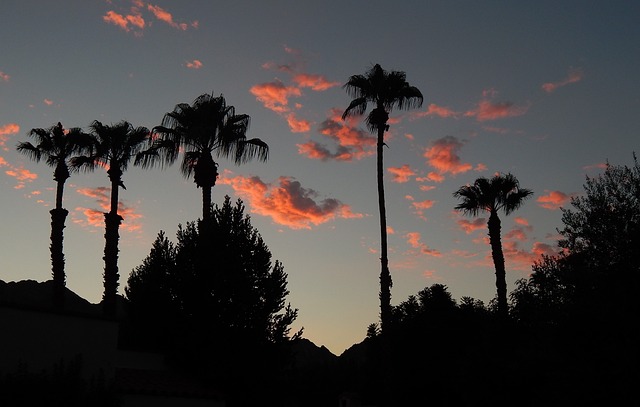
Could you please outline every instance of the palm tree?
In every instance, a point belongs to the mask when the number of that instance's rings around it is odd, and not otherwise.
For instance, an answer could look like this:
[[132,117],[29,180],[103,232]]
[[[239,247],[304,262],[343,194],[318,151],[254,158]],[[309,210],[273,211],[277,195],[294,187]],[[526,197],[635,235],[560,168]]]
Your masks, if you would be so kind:
[[386,213],[384,192],[383,173],[384,175],[383,161],[384,132],[389,129],[387,122],[389,118],[389,114],[393,108],[406,109],[421,107],[424,98],[421,93],[416,87],[410,86],[406,80],[406,74],[401,71],[385,71],[377,64],[363,75],[353,75],[343,87],[353,99],[342,115],[343,120],[348,117],[363,115],[366,111],[369,103],[375,104],[375,108],[370,112],[366,119],[367,126],[372,133],[377,131],[377,185],[380,217],[381,251],[380,297],[381,305],[381,328],[383,332],[390,321],[391,315],[391,291],[392,281],[388,266]]
[[501,243],[501,222],[497,214],[501,210],[507,215],[520,208],[526,199],[532,195],[533,191],[520,187],[519,182],[513,174],[506,174],[498,174],[489,179],[484,177],[476,179],[473,185],[467,185],[458,189],[453,195],[462,201],[454,208],[467,215],[476,216],[481,212],[489,212],[488,229],[493,261],[496,272],[496,282],[498,305],[498,314],[502,319],[508,316],[506,273],[504,256]]
[[245,163],[255,158],[261,161],[267,161],[269,149],[267,144],[258,138],[247,139],[246,134],[251,118],[245,114],[236,114],[233,106],[227,105],[223,95],[214,98],[213,94],[203,94],[194,100],[192,105],[181,103],[175,106],[174,110],[165,114],[161,124],[152,130],[160,136],[155,140],[151,149],[157,153],[143,155],[142,166],[150,166],[159,158],[166,164],[173,163],[182,149],[184,153],[180,170],[186,179],[193,175],[196,186],[202,189],[203,207],[202,205],[203,220],[209,219],[211,208],[211,192],[218,176],[217,165],[211,153],[216,152],[216,157],[232,157],[237,165]]
[[144,147],[149,143],[150,133],[146,127],[135,127],[125,120],[113,125],[104,125],[98,121],[94,121],[90,126],[92,136],[94,144],[90,155],[77,157],[72,162],[75,167],[92,170],[97,166],[107,168],[107,173],[111,183],[110,210],[105,216],[105,246],[103,258],[105,262],[104,277],[103,310],[106,316],[116,316],[116,302],[119,276],[118,271],[118,255],[119,227],[123,219],[118,213],[119,187],[125,188],[122,179],[123,172],[127,170],[129,163],[135,158],[134,165],[140,164],[141,158],[145,153]]
[[17,150],[37,162],[44,158],[48,166],[55,167],[53,181],[57,182],[55,208],[50,210],[51,218],[51,243],[50,247],[52,267],[53,285],[53,306],[60,309],[64,307],[65,275],[65,262],[63,250],[63,232],[68,211],[62,207],[64,187],[65,182],[70,176],[70,162],[77,155],[86,152],[90,145],[90,138],[78,128],[64,129],[59,121],[57,124],[47,129],[39,128],[32,129],[28,135],[35,139],[35,145],[30,142],[20,142],[17,146]]

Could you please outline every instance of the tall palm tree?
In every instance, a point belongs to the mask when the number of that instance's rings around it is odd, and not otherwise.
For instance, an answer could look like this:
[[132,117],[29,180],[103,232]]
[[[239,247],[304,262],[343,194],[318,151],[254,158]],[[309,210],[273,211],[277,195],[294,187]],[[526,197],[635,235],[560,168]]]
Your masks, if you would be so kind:
[[122,180],[123,172],[127,170],[129,163],[135,159],[134,164],[139,164],[150,138],[150,131],[145,127],[135,127],[127,121],[122,121],[114,125],[104,125],[98,121],[94,121],[90,126],[90,133],[93,138],[94,145],[90,155],[77,157],[72,162],[75,167],[93,171],[97,165],[106,168],[111,184],[110,211],[105,215],[105,246],[103,258],[105,262],[104,277],[103,310],[106,316],[116,316],[116,302],[119,276],[118,271],[118,255],[119,227],[123,219],[118,213],[119,187],[126,189]]
[[182,149],[184,153],[181,168],[182,173],[187,179],[193,175],[196,186],[202,189],[202,203],[203,221],[209,220],[211,208],[211,192],[218,176],[217,165],[212,155],[215,151],[216,157],[232,158],[238,166],[253,159],[264,161],[268,159],[269,146],[259,138],[247,139],[246,134],[251,118],[245,114],[236,114],[233,106],[228,105],[222,95],[216,97],[211,94],[203,94],[195,99],[192,105],[181,103],[175,106],[174,110],[165,114],[161,124],[152,130],[159,136],[154,142],[152,148],[158,154],[146,154],[141,162],[143,166],[151,165],[158,159],[167,164],[173,163]]
[[496,272],[496,282],[498,305],[498,315],[502,318],[506,318],[508,314],[507,299],[507,289],[505,263],[501,240],[501,222],[497,214],[501,210],[507,215],[520,208],[526,199],[532,195],[533,191],[520,187],[519,182],[513,174],[498,174],[489,179],[484,177],[476,179],[473,185],[467,185],[459,188],[453,195],[462,201],[454,208],[467,215],[476,216],[481,212],[489,212],[488,229],[493,261]]
[[90,147],[90,137],[78,128],[65,129],[60,122],[48,129],[38,128],[33,129],[27,134],[35,139],[35,145],[30,142],[20,142],[16,149],[38,163],[43,158],[48,165],[54,168],[53,179],[57,184],[55,206],[50,212],[51,216],[51,243],[50,247],[52,267],[53,287],[53,306],[60,309],[64,307],[65,275],[65,262],[63,250],[63,232],[68,211],[62,207],[63,200],[64,184],[70,176],[70,163],[74,157],[87,151]]
[[384,173],[383,160],[384,132],[389,129],[388,122],[389,114],[393,108],[406,109],[420,107],[423,101],[423,97],[420,91],[406,81],[406,74],[401,71],[393,71],[389,72],[382,69],[380,65],[376,64],[363,75],[353,75],[343,87],[353,99],[342,115],[343,120],[348,117],[364,115],[370,102],[376,107],[370,112],[366,119],[367,126],[372,133],[377,131],[377,185],[380,217],[381,251],[380,297],[381,305],[381,328],[383,332],[390,321],[391,315],[391,291],[392,281],[388,266],[386,214],[383,177]]

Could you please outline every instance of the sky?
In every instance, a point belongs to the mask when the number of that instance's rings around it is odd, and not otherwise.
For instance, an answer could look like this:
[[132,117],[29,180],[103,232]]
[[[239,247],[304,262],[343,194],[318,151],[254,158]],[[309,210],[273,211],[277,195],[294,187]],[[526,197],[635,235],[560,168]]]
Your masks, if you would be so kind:
[[[392,305],[435,283],[446,285],[455,300],[467,296],[489,302],[495,295],[494,271],[487,236],[487,216],[465,217],[455,211],[454,191],[478,178],[510,172],[535,194],[516,213],[501,217],[508,287],[531,273],[531,265],[543,254],[556,254],[562,211],[582,191],[586,176],[600,175],[605,164],[630,165],[638,144],[640,96],[640,3],[628,1],[334,1],[312,2],[290,1],[118,0],[2,0],[0,9],[0,280],[50,280],[50,211],[56,200],[51,168],[16,152],[16,143],[29,140],[28,130],[56,125],[87,128],[94,119],[110,125],[123,120],[152,129],[177,103],[190,103],[202,93],[222,94],[237,112],[252,117],[247,137],[263,139],[270,147],[270,160],[241,165],[220,158],[220,177],[213,191],[213,203],[241,198],[266,244],[288,274],[289,302],[300,311],[292,330],[303,328],[305,337],[337,354],[364,339],[368,324],[379,321],[379,223],[377,202],[375,140],[358,117],[343,122],[340,116],[351,100],[342,86],[351,75],[364,74],[374,64],[405,72],[409,84],[420,89],[425,101],[419,109],[391,112],[384,157],[390,268],[393,280]],[[120,291],[132,269],[142,263],[161,229],[174,241],[178,226],[201,216],[201,193],[191,179],[182,178],[177,164],[164,169],[129,168],[122,176],[127,189],[121,190]],[[68,209],[64,244],[68,288],[92,302],[99,302],[102,294],[104,211],[108,210],[110,186],[105,171],[74,173],[65,186],[64,207]]]

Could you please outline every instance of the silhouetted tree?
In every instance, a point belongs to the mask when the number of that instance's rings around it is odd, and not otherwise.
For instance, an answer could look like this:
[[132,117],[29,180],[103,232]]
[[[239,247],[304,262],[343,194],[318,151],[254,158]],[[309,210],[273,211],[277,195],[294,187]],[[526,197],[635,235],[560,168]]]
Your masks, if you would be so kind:
[[48,166],[54,167],[54,179],[56,186],[55,208],[50,210],[51,218],[51,243],[50,247],[52,267],[53,287],[53,303],[56,308],[64,308],[65,276],[65,262],[63,250],[63,231],[65,227],[65,221],[68,211],[62,207],[63,200],[64,184],[70,176],[70,163],[75,156],[85,153],[91,147],[90,138],[78,128],[64,129],[60,121],[57,124],[47,129],[35,128],[29,132],[29,136],[35,139],[35,145],[30,142],[22,142],[17,145],[17,150],[38,163],[43,157]]
[[418,89],[407,82],[405,72],[399,71],[393,71],[389,72],[382,69],[380,65],[376,64],[363,75],[353,75],[343,87],[353,99],[342,115],[343,120],[348,117],[364,115],[370,102],[376,107],[370,112],[366,119],[367,126],[371,132],[377,132],[377,185],[380,217],[381,251],[380,297],[381,305],[381,329],[383,333],[391,318],[391,294],[392,280],[388,266],[386,214],[383,175],[384,175],[383,158],[384,134],[389,128],[388,124],[389,114],[393,108],[408,109],[422,106],[423,96]]
[[211,94],[203,94],[194,100],[192,105],[181,103],[175,106],[174,110],[165,114],[161,124],[153,129],[159,136],[153,147],[159,154],[146,156],[143,165],[150,165],[158,159],[167,164],[174,163],[180,152],[184,151],[181,167],[182,174],[187,178],[193,176],[197,187],[202,188],[203,206],[202,211],[203,221],[209,217],[211,205],[211,191],[218,177],[217,164],[213,159],[212,152],[218,157],[232,158],[238,166],[253,159],[266,161],[268,157],[268,145],[258,138],[246,139],[246,133],[249,127],[250,117],[245,114],[236,114],[233,106],[228,105],[222,95],[215,97]]
[[118,269],[118,255],[119,227],[123,219],[118,213],[119,193],[119,187],[125,188],[122,179],[123,172],[127,170],[129,163],[135,159],[135,164],[140,164],[144,153],[144,148],[149,141],[150,133],[146,127],[135,127],[127,121],[122,121],[114,125],[104,125],[98,121],[94,121],[90,126],[90,133],[93,139],[93,148],[90,155],[76,157],[72,162],[73,166],[87,170],[93,170],[97,165],[106,168],[111,184],[110,211],[105,214],[105,246],[103,258],[105,262],[104,279],[103,307],[105,315],[116,316],[116,302],[119,276]]
[[160,334],[167,336],[155,342],[170,353],[173,361],[205,376],[213,376],[219,380],[247,380],[254,384],[260,380],[270,382],[264,375],[275,371],[284,363],[282,349],[289,345],[291,323],[297,318],[297,310],[286,304],[287,288],[287,275],[280,261],[272,262],[272,255],[259,233],[252,225],[241,200],[232,205],[228,195],[222,206],[213,208],[209,222],[191,223],[179,228],[175,247],[160,233],[148,257],[131,273],[125,290],[134,323],[149,327],[148,337]]
[[489,212],[488,228],[493,260],[496,272],[496,281],[498,305],[498,314],[505,319],[508,314],[507,291],[505,263],[501,240],[501,222],[497,214],[501,210],[507,215],[521,207],[525,200],[534,193],[530,190],[519,187],[519,181],[511,173],[494,175],[491,179],[483,177],[476,179],[473,185],[467,185],[458,189],[453,195],[462,201],[454,208],[467,215],[476,216],[481,212]]

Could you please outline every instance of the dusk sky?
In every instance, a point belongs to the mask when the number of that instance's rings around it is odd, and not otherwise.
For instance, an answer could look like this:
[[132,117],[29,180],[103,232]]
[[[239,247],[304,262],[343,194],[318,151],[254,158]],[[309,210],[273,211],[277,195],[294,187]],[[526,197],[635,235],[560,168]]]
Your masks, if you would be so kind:
[[[220,177],[213,191],[213,203],[222,204],[225,195],[243,199],[254,225],[288,274],[291,304],[300,310],[294,331],[303,326],[305,337],[337,354],[364,338],[368,324],[379,321],[379,232],[375,164],[375,139],[359,120],[342,121],[340,117],[351,99],[341,87],[351,75],[364,73],[377,62],[386,70],[402,70],[425,97],[421,109],[392,112],[385,151],[385,177],[393,305],[433,283],[445,284],[456,300],[468,295],[488,303],[495,295],[494,272],[487,236],[486,216],[467,219],[454,211],[453,191],[481,176],[510,172],[535,193],[516,214],[501,216],[509,292],[517,279],[528,277],[533,262],[542,254],[556,254],[562,207],[569,207],[570,198],[582,193],[585,177],[602,173],[604,164],[631,165],[633,151],[640,152],[640,1],[285,1],[1,0],[0,11],[0,280],[51,279],[49,251],[50,214],[55,202],[53,169],[15,152],[31,128],[47,128],[61,121],[64,127],[87,127],[94,119],[110,125],[123,120],[152,129],[178,103],[190,103],[202,93],[222,94],[238,113],[251,115],[250,138],[259,137],[270,145],[270,160],[239,166],[220,158]],[[122,293],[130,271],[142,262],[161,229],[175,242],[177,227],[201,216],[201,192],[192,181],[183,179],[176,164],[165,169],[144,170],[133,166],[122,176],[127,189],[121,191],[120,289]],[[66,184],[64,207],[68,209],[64,245],[68,288],[92,302],[99,302],[102,294],[104,211],[108,210],[109,183],[105,170],[73,174]]]

